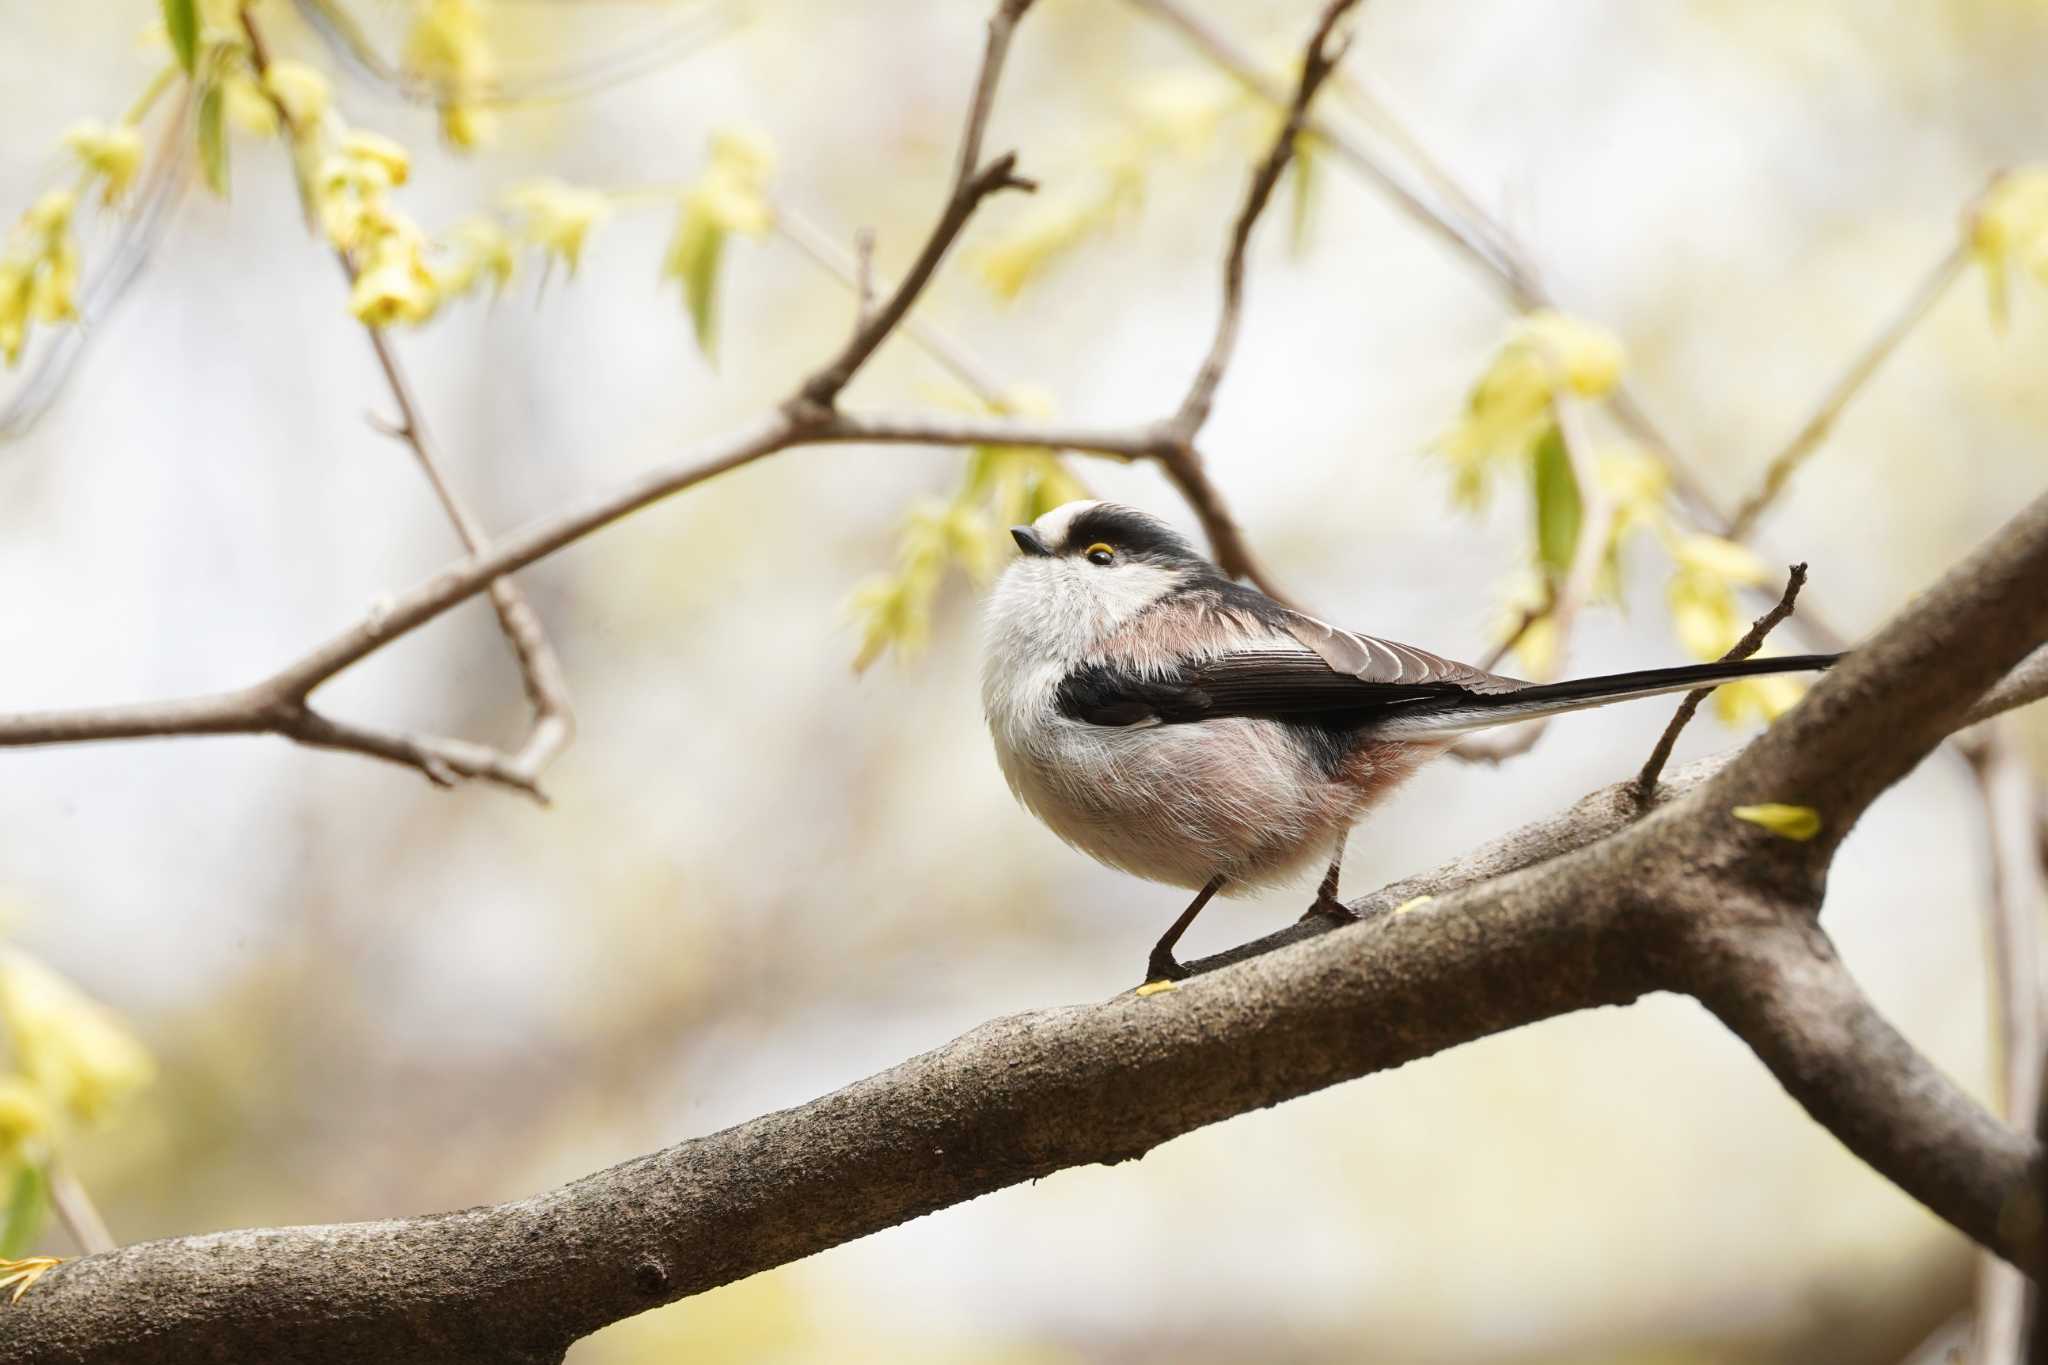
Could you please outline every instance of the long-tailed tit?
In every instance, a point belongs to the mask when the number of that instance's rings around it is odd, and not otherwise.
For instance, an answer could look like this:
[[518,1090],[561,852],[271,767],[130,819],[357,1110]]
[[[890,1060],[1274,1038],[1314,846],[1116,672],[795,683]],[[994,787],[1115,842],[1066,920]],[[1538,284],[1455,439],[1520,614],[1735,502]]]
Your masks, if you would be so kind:
[[1545,684],[1525,683],[1401,644],[1339,629],[1230,580],[1163,522],[1129,506],[1091,501],[1069,503],[1011,531],[1022,553],[1000,576],[986,614],[982,698],[1002,769],[1017,798],[1060,837],[1100,861],[1143,878],[1199,890],[1149,955],[1148,980],[1185,976],[1172,948],[1208,900],[1226,886],[1249,888],[1286,881],[1328,858],[1315,908],[1348,916],[1336,894],[1348,829],[1418,767],[1476,729],[1755,675],[1826,668],[1838,656],[1810,655],[1655,669]]

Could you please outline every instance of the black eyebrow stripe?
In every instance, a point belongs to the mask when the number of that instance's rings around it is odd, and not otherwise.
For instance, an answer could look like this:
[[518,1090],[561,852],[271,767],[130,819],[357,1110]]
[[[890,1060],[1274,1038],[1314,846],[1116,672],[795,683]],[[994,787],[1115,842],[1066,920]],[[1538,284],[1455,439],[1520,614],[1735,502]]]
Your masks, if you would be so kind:
[[1190,558],[1195,553],[1185,540],[1170,528],[1148,516],[1115,506],[1102,506],[1089,509],[1076,517],[1067,529],[1062,548],[1070,553],[1078,552],[1097,542],[1106,543],[1117,549],[1136,555],[1158,554],[1178,558]]

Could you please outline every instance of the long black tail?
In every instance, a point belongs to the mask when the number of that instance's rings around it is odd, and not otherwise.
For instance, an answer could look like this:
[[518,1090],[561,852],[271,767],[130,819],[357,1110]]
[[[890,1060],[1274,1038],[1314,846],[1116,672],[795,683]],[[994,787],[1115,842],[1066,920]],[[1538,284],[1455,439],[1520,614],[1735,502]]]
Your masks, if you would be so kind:
[[1433,700],[1403,707],[1390,727],[1408,735],[1451,735],[1641,697],[1691,690],[1745,677],[1791,672],[1825,670],[1843,656],[1838,654],[1809,654],[1660,668],[1531,685],[1509,692]]

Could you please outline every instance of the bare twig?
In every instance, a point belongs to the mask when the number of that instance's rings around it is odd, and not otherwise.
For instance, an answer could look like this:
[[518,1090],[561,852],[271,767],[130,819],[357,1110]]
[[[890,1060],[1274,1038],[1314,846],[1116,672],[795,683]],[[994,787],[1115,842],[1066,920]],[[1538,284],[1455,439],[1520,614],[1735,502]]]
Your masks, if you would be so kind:
[[[1301,126],[1329,148],[1338,160],[1392,198],[1409,217],[1455,251],[1479,265],[1488,277],[1505,285],[1517,307],[1532,307],[1532,296],[1516,282],[1514,262],[1496,252],[1477,234],[1430,206],[1379,161],[1370,156],[1340,129],[1312,115]],[[1131,0],[1132,4],[1172,26],[1242,84],[1279,109],[1288,107],[1290,95],[1285,86],[1267,76],[1250,54],[1179,0]]]
[[[2027,764],[2016,718],[2008,716],[1990,723],[1984,735],[1968,737],[1962,745],[1974,768],[1992,848],[1993,887],[1988,906],[1993,1005],[2000,1074],[2000,1110],[2009,1122],[2033,1115],[2042,1104],[2043,1005],[2040,927],[2048,912],[2048,882],[2033,845],[2041,811],[2037,808],[2035,780]],[[1979,1365],[2002,1365],[2020,1360],[2028,1289],[2025,1279],[1996,1258],[1979,1258],[1972,1358]]]
[[47,1169],[50,1197],[59,1217],[80,1249],[88,1255],[114,1250],[118,1244],[83,1186],[65,1164],[53,1161]]
[[[1557,306],[1533,260],[1505,227],[1432,156],[1418,158],[1441,195],[1464,210],[1463,219],[1428,202],[1343,128],[1312,118],[1303,126],[1328,146],[1335,160],[1386,194],[1414,222],[1478,267],[1506,304],[1520,312]],[[1619,424],[1665,463],[1675,492],[1697,523],[1717,534],[1726,534],[1732,521],[1625,381],[1608,398],[1607,407]],[[1244,86],[1278,108],[1286,108],[1286,90],[1265,75],[1248,51],[1189,9],[1183,0],[1128,0],[1132,5],[1164,21]],[[1846,636],[1829,626],[1811,606],[1800,617],[1800,631],[1824,649],[1844,649]],[[1401,146],[1419,149],[1422,144],[1381,106],[1374,114]]]
[[856,231],[854,239],[855,269],[854,289],[856,297],[855,325],[856,329],[864,324],[872,313],[875,305],[874,260],[876,237],[873,228],[863,227]]
[[1016,153],[1005,153],[982,165],[981,149],[997,85],[1016,23],[1029,8],[1033,0],[1002,0],[988,24],[987,44],[971,98],[951,191],[937,223],[902,280],[854,333],[838,354],[810,377],[787,407],[791,414],[806,419],[831,408],[861,366],[904,317],[979,204],[989,196],[1007,189],[1034,190],[1035,184],[1015,173]]
[[1283,105],[1286,115],[1268,151],[1254,171],[1234,224],[1225,258],[1221,300],[1215,334],[1176,414],[1154,427],[1155,445],[1151,452],[1200,518],[1220,568],[1229,576],[1247,578],[1269,595],[1284,602],[1287,598],[1258,565],[1209,477],[1196,440],[1208,416],[1218,387],[1232,355],[1241,320],[1248,249],[1252,232],[1295,152],[1312,99],[1343,56],[1349,41],[1334,38],[1337,23],[1359,0],[1329,0],[1305,49],[1299,80]]
[[1859,351],[1794,436],[1769,462],[1759,487],[1747,497],[1729,519],[1723,534],[1735,541],[1746,538],[1764,512],[1774,503],[1803,462],[1821,445],[1844,409],[1903,340],[1916,328],[1964,271],[1970,260],[1969,244],[1960,237],[1939,262],[1917,282],[1904,305]]
[[[901,322],[901,331],[982,403],[997,412],[1006,406],[1002,388],[990,375],[988,370],[964,345],[916,313],[910,313]],[[843,248],[832,234],[784,201],[775,207],[775,230],[805,256],[840,281],[858,297],[862,297],[861,259]],[[874,281],[871,277],[866,302],[858,305],[858,318],[863,321],[872,314]]]
[[1282,126],[1253,176],[1232,231],[1225,263],[1221,309],[1210,349],[1197,371],[1179,410],[1168,427],[1184,443],[1191,442],[1207,420],[1216,389],[1233,353],[1241,319],[1248,248],[1252,232],[1283,172],[1294,156],[1310,103],[1348,48],[1348,41],[1334,38],[1335,25],[1359,0],[1333,0],[1325,8],[1304,53],[1302,72],[1286,108]]
[[[536,613],[511,578],[494,580],[487,588],[504,636],[513,651],[534,718],[518,754],[454,766],[437,752],[437,742],[320,721],[329,731],[351,735],[350,748],[372,747],[392,761],[412,763],[439,785],[449,785],[452,774],[472,767],[484,771],[506,770],[520,779],[511,784],[538,796],[540,774],[573,739],[574,719],[566,678]],[[423,413],[384,329],[367,322],[363,326],[400,416],[396,423],[376,422],[380,429],[406,443],[465,548],[472,556],[481,553],[488,543],[483,529],[456,495],[443,470],[425,425]],[[239,10],[260,89],[270,64],[266,42],[249,6]],[[289,105],[272,95],[271,103],[289,138],[295,140],[306,132],[295,125]],[[333,253],[346,280],[353,287],[360,272],[349,251],[336,245]],[[455,741],[452,747],[464,753],[476,747]],[[303,703],[305,692],[291,699]]]
[[[1710,687],[1687,692],[1635,780],[1634,789],[1639,805],[1647,807],[1678,738],[1701,704],[1715,690]],[[1804,562],[1791,565],[1786,586],[1778,602],[1763,616],[1755,620],[1747,633],[1720,658],[1723,663],[1749,658],[1759,650],[1770,632],[1793,613],[1797,598],[1806,580],[1807,566]]]

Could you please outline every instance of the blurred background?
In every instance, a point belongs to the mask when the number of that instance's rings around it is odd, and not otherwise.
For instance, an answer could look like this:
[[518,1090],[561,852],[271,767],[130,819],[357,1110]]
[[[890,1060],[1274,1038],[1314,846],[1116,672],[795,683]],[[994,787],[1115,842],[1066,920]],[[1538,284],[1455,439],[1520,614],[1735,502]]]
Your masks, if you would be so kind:
[[[959,451],[835,447],[782,454],[634,516],[520,575],[568,667],[581,734],[549,774],[550,809],[481,785],[444,793],[409,771],[251,738],[13,750],[0,757],[0,933],[116,1012],[154,1059],[156,1079],[63,1151],[120,1239],[408,1214],[516,1197],[835,1088],[1007,1012],[1122,991],[1183,895],[1095,867],[1014,806],[979,717],[973,578],[949,571],[932,602],[928,645],[852,669],[864,635],[849,594],[896,564],[905,510],[960,486]],[[1657,998],[1533,1027],[1196,1133],[1129,1165],[1063,1172],[617,1326],[575,1347],[576,1365],[680,1360],[1896,1362],[1968,1306],[1971,1248],[1810,1122],[1747,1051],[1690,1000]],[[2048,146],[2048,7],[2035,0],[1380,3],[1363,11],[1347,69],[1514,231],[1563,305],[1621,339],[1629,382],[1724,504],[1746,492],[1844,364],[1944,254],[1986,179]],[[956,0],[731,5],[488,0],[475,6],[507,90],[576,67],[595,89],[494,109],[486,131],[456,126],[337,59],[298,9],[260,6],[273,48],[330,74],[336,109],[411,149],[405,210],[438,229],[542,175],[615,194],[571,273],[528,252],[510,286],[393,333],[459,491],[500,531],[623,480],[774,403],[845,335],[849,292],[780,234],[733,235],[720,266],[713,364],[662,261],[677,202],[727,128],[775,149],[770,198],[841,244],[869,225],[885,275],[909,260],[943,195],[988,5]],[[306,228],[280,143],[234,131],[231,200],[192,186],[53,406],[0,449],[0,709],[152,699],[249,683],[451,560],[459,548],[406,452],[363,420],[392,408],[331,254]],[[1526,481],[1467,511],[1432,453],[1511,323],[1483,276],[1324,156],[1296,235],[1278,205],[1256,241],[1243,337],[1202,444],[1255,550],[1300,602],[1343,623],[1467,658],[1486,653],[1532,552]],[[1020,32],[989,135],[1046,188],[987,205],[919,310],[1002,387],[1078,422],[1135,422],[1170,410],[1210,338],[1226,227],[1270,123],[1178,35],[1126,3],[1043,0]],[[2039,287],[2018,284],[2002,328],[1973,268],[1897,352],[1751,539],[1766,564],[1810,561],[1809,603],[1851,636],[1868,631],[2048,480],[2048,324]],[[1975,1094],[1994,1093],[1985,954],[1986,846],[1968,769],[1944,753],[1880,803],[1841,853],[1825,923],[1885,1015]],[[1654,703],[1565,719],[1509,766],[1435,765],[1352,837],[1348,893],[1424,869],[1636,770],[1670,711]],[[15,4],[0,49],[0,216],[71,180],[65,130],[126,108],[166,60],[153,4]],[[491,613],[479,600],[349,672],[320,695],[340,716],[516,743],[526,707]],[[1661,552],[1639,544],[1572,640],[1573,670],[1682,662]],[[899,334],[848,394],[851,407],[971,407],[945,369]],[[1284,72],[1320,8],[1307,0],[1189,0],[1269,69]],[[1306,905],[1307,890],[1212,909],[1189,937],[1197,955],[1276,928]],[[1073,458],[1087,488],[1195,524],[1155,469]],[[1142,190],[1047,247],[1047,209],[1095,195],[1142,136]],[[349,0],[362,34],[398,63],[426,5]],[[1741,742],[1709,715],[1686,734],[1680,759]],[[1014,299],[991,287],[1008,253],[1038,252]]]

